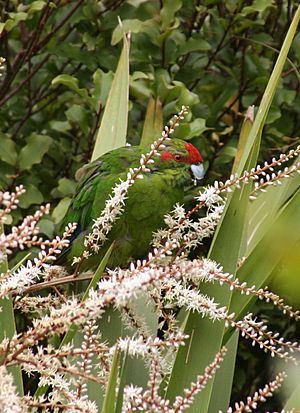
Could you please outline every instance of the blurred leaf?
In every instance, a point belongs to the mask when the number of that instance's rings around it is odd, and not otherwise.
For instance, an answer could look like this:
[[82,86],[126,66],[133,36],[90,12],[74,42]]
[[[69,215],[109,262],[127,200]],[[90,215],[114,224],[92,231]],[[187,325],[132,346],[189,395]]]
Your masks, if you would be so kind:
[[185,140],[189,140],[197,136],[198,136],[202,135],[205,131],[211,129],[206,126],[206,120],[201,118],[197,118],[192,121],[193,122],[187,123],[181,123],[174,133],[174,137],[180,138]]
[[160,12],[162,23],[162,29],[163,31],[167,29],[171,25],[174,20],[176,12],[182,7],[182,1],[180,0],[163,0],[163,7],[161,10],[161,14]]
[[89,95],[87,90],[79,87],[79,83],[78,79],[73,76],[65,74],[61,74],[56,77],[51,81],[52,85],[56,85],[61,84],[76,92],[77,94],[83,98],[83,99],[91,108],[95,109],[95,105],[93,100]]
[[95,87],[94,90],[93,94],[93,98],[97,104],[101,104],[101,106],[105,106],[106,101],[111,87],[114,76],[113,72],[111,71],[107,73],[104,73],[101,69],[97,69],[94,73],[93,75],[93,79]]
[[300,411],[300,385],[298,377],[295,381],[297,382],[296,387],[293,392],[290,396],[286,402],[284,406],[284,411],[288,411],[295,412]]
[[27,145],[22,148],[19,155],[18,163],[21,170],[29,169],[35,164],[39,164],[44,156],[47,152],[49,148],[52,143],[52,138],[46,135],[42,135],[33,133],[28,139]]
[[258,12],[262,12],[273,4],[273,0],[254,0],[251,6],[247,6],[243,8],[240,14],[241,16],[245,16],[250,13]]
[[83,107],[77,104],[74,104],[65,112],[67,119],[71,122],[75,123],[79,125],[84,134],[88,134],[89,130],[89,124],[87,116],[87,113]]
[[15,165],[17,160],[17,156],[16,146],[15,142],[6,136],[4,134],[0,133],[0,159],[10,164],[11,165]]
[[29,184],[25,186],[26,192],[20,197],[20,201],[19,204],[21,208],[27,208],[30,206],[35,204],[38,205],[42,203],[44,199],[42,194],[39,190],[38,188],[31,184]]
[[178,51],[178,55],[185,55],[185,54],[200,50],[203,51],[207,51],[211,49],[211,45],[206,41],[203,39],[190,38],[189,40],[182,45],[180,47]]
[[58,188],[57,188],[60,193],[65,196],[72,195],[75,193],[76,183],[72,180],[65,178],[61,178],[59,181]]
[[123,36],[130,32],[131,33],[137,33],[142,29],[143,25],[144,22],[140,20],[136,19],[131,19],[127,20],[123,20],[114,30],[112,34],[112,38],[111,43],[113,46],[115,45],[122,40]]
[[28,14],[24,12],[18,12],[16,13],[8,13],[9,17],[6,21],[2,23],[1,21],[0,26],[0,35],[4,30],[8,32],[12,30],[13,28],[19,24],[19,22],[27,20]]
[[29,9],[28,8],[28,13],[33,12],[39,11],[43,9],[46,5],[46,1],[38,0],[31,2]]
[[127,40],[124,36],[124,43],[123,48],[115,75],[106,104],[100,127],[97,136],[91,160],[92,161],[96,159],[105,153],[122,146],[125,146],[127,133],[128,111],[129,74],[129,45]]
[[[265,232],[261,237],[238,271],[238,277],[241,282],[247,282],[248,285],[255,285],[257,289],[266,284],[268,279],[280,261],[287,253],[300,239],[300,226],[298,218],[300,213],[300,190],[298,190],[278,213],[274,215],[271,226],[264,226]],[[245,313],[246,309],[253,297],[234,294],[232,300],[229,312],[234,311],[239,318]]]
[[60,200],[60,201],[54,209],[52,213],[52,216],[55,224],[57,224],[62,221],[69,207],[72,200],[71,198],[64,198]]
[[39,222],[38,226],[41,233],[47,236],[49,239],[53,237],[54,235],[54,224],[52,220],[51,219],[43,218],[39,221]]

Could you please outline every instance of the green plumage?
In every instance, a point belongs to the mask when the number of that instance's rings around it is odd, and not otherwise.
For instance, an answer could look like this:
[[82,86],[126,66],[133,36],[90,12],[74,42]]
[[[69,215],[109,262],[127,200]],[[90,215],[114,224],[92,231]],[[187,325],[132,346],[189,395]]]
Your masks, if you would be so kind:
[[[108,264],[111,268],[117,266],[126,266],[131,258],[143,258],[149,250],[153,232],[164,226],[164,217],[173,207],[177,202],[183,203],[186,187],[192,184],[190,165],[185,162],[177,162],[173,159],[163,160],[159,157],[155,157],[155,163],[148,167],[152,170],[144,175],[143,180],[137,180],[129,190],[124,212],[120,218],[116,220],[107,240],[101,249],[99,254],[91,257],[83,264],[83,269],[96,267],[114,239],[115,241],[114,249]],[[79,181],[76,192],[62,225],[62,229],[69,222],[77,222],[81,232],[73,242],[67,259],[81,254],[83,250],[83,239],[91,229],[93,222],[101,213],[114,185],[122,180],[126,181],[128,169],[138,167],[141,153],[146,153],[139,147],[126,147],[111,151],[92,163],[81,169]],[[173,139],[167,143],[166,151],[172,154],[179,154],[183,157],[187,157],[188,153],[184,141]]]

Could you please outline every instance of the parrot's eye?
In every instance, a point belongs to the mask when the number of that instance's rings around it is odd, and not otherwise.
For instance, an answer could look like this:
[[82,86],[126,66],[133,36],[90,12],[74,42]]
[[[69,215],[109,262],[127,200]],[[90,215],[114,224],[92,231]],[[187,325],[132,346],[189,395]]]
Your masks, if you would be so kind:
[[182,160],[182,156],[179,154],[175,154],[174,156],[174,160],[178,161],[178,162]]

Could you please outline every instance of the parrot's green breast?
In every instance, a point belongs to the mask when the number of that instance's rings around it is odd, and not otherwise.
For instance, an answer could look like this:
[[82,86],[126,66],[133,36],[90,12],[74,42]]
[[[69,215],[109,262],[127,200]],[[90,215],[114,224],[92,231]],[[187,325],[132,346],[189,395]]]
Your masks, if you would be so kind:
[[[138,179],[129,189],[124,211],[120,218],[116,220],[106,242],[101,248],[100,253],[87,259],[81,269],[88,269],[97,267],[105,253],[113,241],[115,241],[114,248],[108,263],[109,268],[126,266],[131,259],[143,258],[151,248],[151,241],[153,232],[165,226],[164,217],[173,207],[177,203],[183,203],[185,190],[185,186],[191,183],[189,165],[183,164],[179,167],[173,163],[168,164],[159,162],[154,163],[150,172],[145,173],[143,179]],[[129,167],[138,167],[141,151],[139,147],[130,148],[121,148],[108,153],[87,167],[82,176],[75,195],[62,225],[63,227],[69,222],[77,222],[81,232],[73,242],[68,255],[69,262],[75,256],[79,256],[83,250],[83,239],[91,229],[94,219],[100,216],[106,201],[112,193],[112,188],[121,180],[125,181]]]

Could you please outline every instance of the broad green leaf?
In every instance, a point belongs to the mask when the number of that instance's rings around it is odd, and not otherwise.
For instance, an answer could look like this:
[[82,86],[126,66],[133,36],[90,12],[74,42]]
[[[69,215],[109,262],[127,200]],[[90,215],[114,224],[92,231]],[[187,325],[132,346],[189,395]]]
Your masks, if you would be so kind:
[[28,12],[29,13],[39,11],[43,9],[46,5],[46,1],[38,0],[31,2]]
[[122,21],[115,29],[112,34],[112,38],[111,43],[113,46],[120,42],[124,36],[125,35],[130,32],[131,33],[137,33],[142,29],[144,22],[140,20],[136,19],[130,19],[126,20],[122,20]]
[[58,182],[58,191],[63,195],[67,196],[71,196],[75,193],[76,183],[75,181],[67,178],[60,178]]
[[52,220],[48,218],[43,218],[39,221],[38,228],[39,228],[39,232],[45,235],[50,239],[54,237],[55,230],[55,226]]
[[52,138],[46,135],[37,134],[33,133],[29,138],[27,144],[22,148],[20,152],[18,161],[20,169],[23,170],[29,169],[35,164],[39,164],[42,160],[43,156],[48,152],[49,148],[52,143]]
[[40,205],[43,201],[44,199],[42,194],[39,190],[38,188],[31,184],[27,184],[25,190],[26,188],[26,191],[20,198],[19,206],[22,208],[27,208],[32,205],[37,204],[35,205]]
[[262,12],[268,8],[269,7],[273,5],[273,0],[254,0],[251,6],[247,6],[243,8],[240,14],[241,16],[245,16],[250,13],[261,12]]
[[93,75],[94,87],[95,85],[94,91],[92,95],[94,100],[103,107],[104,107],[111,87],[114,76],[113,72],[104,73],[101,69],[97,69],[94,73]]
[[78,124],[83,133],[86,135],[88,134],[90,125],[89,124],[89,120],[87,114],[87,112],[83,106],[77,104],[73,104],[65,113],[67,118],[71,124]]
[[165,31],[172,23],[174,21],[176,12],[182,7],[182,1],[180,0],[163,0],[163,7],[160,14],[162,23],[162,30]]
[[163,126],[163,122],[162,105],[158,96],[155,100],[152,95],[148,103],[145,121],[144,123],[142,135],[140,143],[140,146],[145,147],[151,144],[155,140],[160,137]]
[[174,137],[177,137],[185,140],[189,140],[193,138],[194,137],[202,135],[205,131],[211,129],[206,126],[206,120],[202,118],[197,118],[192,121],[192,122],[188,123],[184,123],[180,124],[178,128],[177,127],[174,133]]
[[79,83],[78,79],[73,76],[66,74],[62,74],[57,76],[52,80],[51,84],[53,85],[57,85],[61,84],[76,92],[79,96],[81,96],[86,103],[93,109],[95,109],[95,104],[93,100],[89,95],[87,90],[79,87]]
[[4,135],[4,134],[0,133],[0,159],[5,162],[9,163],[11,165],[15,165],[17,160],[17,154],[15,142],[11,139]]
[[123,48],[115,75],[106,104],[100,127],[97,136],[91,160],[92,161],[96,159],[105,153],[110,151],[119,147],[125,146],[127,133],[128,111],[129,76],[129,43],[125,36],[124,41]]
[[181,55],[185,55],[185,54],[200,50],[203,51],[207,51],[211,49],[211,45],[206,41],[204,39],[190,38],[188,41],[181,45],[177,53],[181,56]]

